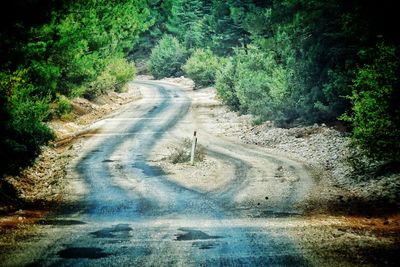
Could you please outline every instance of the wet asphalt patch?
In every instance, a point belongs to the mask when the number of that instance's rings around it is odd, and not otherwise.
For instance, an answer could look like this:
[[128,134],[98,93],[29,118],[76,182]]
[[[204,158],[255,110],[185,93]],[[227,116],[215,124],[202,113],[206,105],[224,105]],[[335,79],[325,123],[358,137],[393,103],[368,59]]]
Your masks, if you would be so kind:
[[72,248],[67,248],[58,252],[58,256],[62,257],[60,258],[71,259],[85,258],[88,259],[95,259],[104,258],[112,255],[113,254],[103,252],[103,249],[94,247],[70,247]]
[[224,238],[221,236],[212,236],[202,231],[193,229],[185,228],[180,228],[177,230],[179,230],[185,233],[181,234],[176,234],[176,241],[182,241],[201,240],[215,239]]
[[115,237],[122,238],[126,238],[130,237],[130,231],[133,230],[128,224],[119,224],[108,228],[104,228],[100,230],[91,233],[89,234],[93,236],[96,238],[117,238]]

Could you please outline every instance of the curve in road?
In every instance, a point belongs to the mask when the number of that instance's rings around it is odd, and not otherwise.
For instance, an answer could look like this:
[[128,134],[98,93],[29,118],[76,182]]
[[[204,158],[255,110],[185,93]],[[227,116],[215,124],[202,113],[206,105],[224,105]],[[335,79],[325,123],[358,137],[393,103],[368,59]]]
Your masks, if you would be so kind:
[[[285,223],[276,218],[251,218],[238,212],[232,213],[233,206],[232,197],[240,191],[250,179],[249,172],[255,166],[251,159],[263,157],[263,161],[277,161],[281,160],[261,152],[212,138],[216,142],[225,142],[223,146],[215,144],[210,156],[230,163],[235,169],[236,179],[232,185],[217,193],[206,193],[184,187],[166,178],[167,174],[149,164],[148,159],[154,145],[188,113],[191,103],[184,91],[173,85],[151,81],[136,83],[142,87],[143,98],[126,109],[94,125],[96,132],[86,143],[86,152],[77,163],[75,167],[88,192],[82,205],[83,209],[76,213],[60,213],[49,219],[43,226],[42,238],[35,242],[37,246],[45,247],[44,253],[34,253],[25,255],[33,265],[48,266],[308,266],[307,262],[296,250],[294,245],[284,232]],[[282,203],[292,204],[287,198]]]

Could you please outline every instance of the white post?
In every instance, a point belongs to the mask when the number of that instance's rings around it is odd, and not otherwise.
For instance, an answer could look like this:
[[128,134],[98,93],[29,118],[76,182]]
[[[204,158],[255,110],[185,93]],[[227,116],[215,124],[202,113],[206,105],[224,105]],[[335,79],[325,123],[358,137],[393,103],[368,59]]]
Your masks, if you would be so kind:
[[196,131],[194,131],[194,133],[192,142],[191,157],[191,161],[190,159],[191,165],[195,165],[194,164],[195,151],[197,143]]

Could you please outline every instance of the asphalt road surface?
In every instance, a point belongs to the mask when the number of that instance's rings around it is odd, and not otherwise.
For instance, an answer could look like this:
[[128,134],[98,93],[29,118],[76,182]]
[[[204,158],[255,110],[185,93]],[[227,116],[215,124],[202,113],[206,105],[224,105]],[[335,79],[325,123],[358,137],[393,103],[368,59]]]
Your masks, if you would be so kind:
[[[203,192],[182,186],[166,178],[168,174],[150,164],[148,160],[154,146],[172,130],[179,131],[177,127],[189,113],[192,102],[183,89],[169,84],[151,81],[138,83],[143,87],[143,98],[118,113],[94,124],[91,136],[84,143],[84,153],[75,162],[71,162],[69,178],[79,189],[76,203],[65,207],[57,214],[42,221],[41,234],[25,242],[44,249],[17,251],[9,257],[25,258],[25,262],[31,262],[30,266],[308,266],[309,264],[296,249],[292,240],[285,235],[286,219],[297,214],[294,204],[306,194],[310,179],[301,164],[255,149],[213,137],[208,132],[207,143],[211,148],[208,154],[231,165],[235,176],[231,185],[215,193]],[[269,189],[269,209],[260,210],[248,201],[234,201],[235,197],[247,191],[251,194],[250,184],[256,188],[257,184],[252,184],[254,169],[260,169],[263,178],[273,176],[278,166],[287,166],[297,177],[292,183],[272,185]]]

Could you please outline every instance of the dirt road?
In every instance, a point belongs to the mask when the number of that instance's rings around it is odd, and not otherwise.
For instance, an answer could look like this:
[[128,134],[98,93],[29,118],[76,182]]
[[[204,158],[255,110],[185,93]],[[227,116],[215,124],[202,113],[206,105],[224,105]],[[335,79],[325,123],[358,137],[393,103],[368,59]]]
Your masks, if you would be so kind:
[[[70,163],[67,177],[70,181],[71,201],[57,214],[42,221],[36,236],[22,241],[20,247],[4,259],[3,266],[29,265],[34,266],[308,266],[309,262],[299,253],[285,230],[301,211],[296,204],[302,201],[313,186],[313,182],[302,164],[256,147],[237,143],[214,135],[210,132],[202,114],[206,109],[197,108],[201,103],[192,104],[193,100],[186,91],[171,84],[149,81],[136,82],[142,89],[143,98],[112,116],[94,124],[87,139],[82,144],[82,154]],[[199,132],[200,141],[209,149],[207,153],[218,165],[209,177],[202,177],[203,186],[188,186],[182,179],[166,172],[155,165],[154,161],[163,145],[189,135],[195,128]],[[224,181],[219,187],[206,185],[219,178]]]

